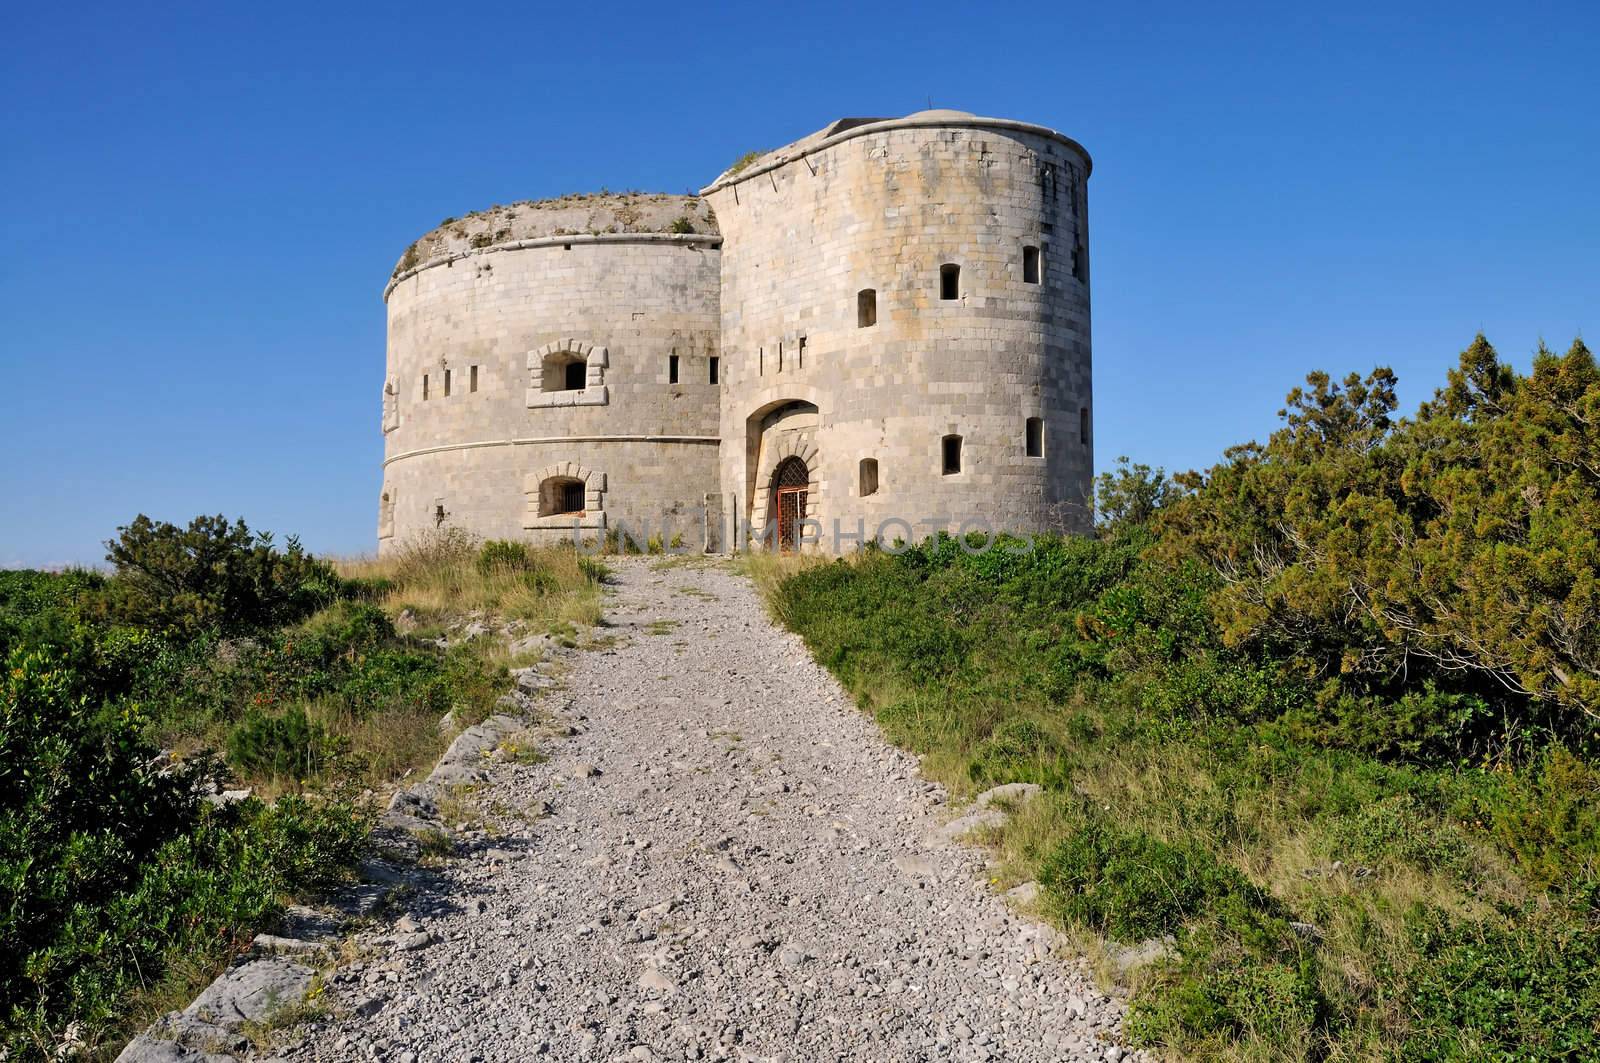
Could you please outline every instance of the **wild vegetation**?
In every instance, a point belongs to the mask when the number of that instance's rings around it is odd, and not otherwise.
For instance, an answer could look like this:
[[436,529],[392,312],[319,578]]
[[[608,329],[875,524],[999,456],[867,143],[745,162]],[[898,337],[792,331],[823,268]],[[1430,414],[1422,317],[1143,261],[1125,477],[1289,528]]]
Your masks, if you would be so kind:
[[[161,1009],[180,1005],[259,930],[269,928],[288,897],[336,885],[364,851],[372,806],[357,797],[430,762],[450,735],[440,718],[464,725],[482,718],[509,686],[499,639],[438,638],[456,617],[494,613],[553,630],[598,620],[599,567],[574,553],[442,535],[379,560],[334,566],[221,517],[201,517],[183,528],[138,517],[107,545],[112,572],[0,572],[0,651],[7,663],[0,720],[0,1058],[53,1058],[63,1044],[108,1057],[133,1028]],[[252,791],[241,800],[216,798],[225,785]]]
[[[987,550],[943,537],[898,554],[872,550],[852,559],[767,574],[773,606],[897,740],[925,755],[925,768],[961,793],[1016,780],[1046,787],[993,837],[1004,858],[1000,885],[1037,879],[1042,907],[1134,992],[1130,1031],[1142,1041],[1195,1059],[1600,1059],[1600,450],[1600,373],[1581,342],[1563,356],[1540,350],[1529,375],[1514,374],[1479,336],[1434,398],[1399,418],[1391,372],[1336,381],[1317,373],[1291,395],[1271,438],[1231,449],[1213,469],[1175,477],[1127,462],[1098,483],[1099,535]],[[1161,958],[1139,967],[1126,959],[1138,947]]]

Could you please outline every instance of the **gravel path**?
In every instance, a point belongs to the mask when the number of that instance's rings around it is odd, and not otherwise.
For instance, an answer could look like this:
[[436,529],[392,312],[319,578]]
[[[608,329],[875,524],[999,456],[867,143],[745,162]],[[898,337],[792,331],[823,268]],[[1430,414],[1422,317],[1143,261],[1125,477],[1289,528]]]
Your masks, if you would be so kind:
[[1054,934],[1014,914],[982,884],[983,854],[962,846],[928,848],[923,840],[947,818],[941,789],[920,779],[914,759],[890,747],[799,642],[767,620],[752,586],[721,563],[620,562],[607,612],[615,645],[571,656],[563,688],[543,698],[577,733],[545,744],[546,763],[497,765],[472,797],[492,829],[463,839],[457,856],[418,880],[398,920],[356,937],[366,954],[333,974],[326,996],[339,1018],[304,1027],[282,1054],[295,1060],[787,1060],[1115,1060],[1138,1058],[1116,1046],[1122,1008],[1096,991],[1075,963],[1054,955]]

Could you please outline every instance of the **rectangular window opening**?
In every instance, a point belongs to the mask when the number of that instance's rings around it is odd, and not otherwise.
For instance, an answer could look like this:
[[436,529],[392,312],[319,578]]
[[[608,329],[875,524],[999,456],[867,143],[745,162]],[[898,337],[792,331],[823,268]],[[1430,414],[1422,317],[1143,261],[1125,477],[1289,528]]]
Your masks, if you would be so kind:
[[876,289],[863,289],[858,292],[857,301],[857,328],[873,327],[876,323],[877,317]]
[[958,435],[948,435],[942,439],[942,475],[948,475],[960,474],[962,465],[962,437]]
[[1042,419],[1037,417],[1027,418],[1025,429],[1025,437],[1026,455],[1030,457],[1043,457],[1043,442]]
[[797,350],[797,369],[804,369],[805,363],[805,354],[807,342],[806,337],[803,336],[798,339]]
[[452,372],[450,369],[445,369],[443,380],[443,396],[448,398],[451,394]]
[[1090,417],[1089,410],[1086,406],[1080,408],[1080,443],[1083,445],[1088,445],[1090,441]]
[[565,364],[563,368],[563,390],[585,390],[587,383],[587,364],[583,361],[572,361]]
[[719,368],[720,360],[718,356],[709,356],[708,380],[711,385],[719,385]]
[[585,508],[585,485],[581,482],[569,482],[561,485],[560,507],[563,514],[581,514]]
[[1040,283],[1040,249],[1035,246],[1025,246],[1023,250],[1023,283],[1036,284]]
[[954,300],[959,298],[960,286],[960,266],[955,264],[945,264],[940,267],[940,300]]
[[669,356],[669,383],[676,384],[679,382],[679,356],[675,354]]
[[422,378],[422,397],[425,402],[430,398],[429,379],[428,374],[424,374]]
[[859,496],[866,497],[875,494],[878,489],[878,463],[876,459],[866,458],[859,462]]
[[478,392],[478,366],[474,365],[469,368],[469,392],[474,393]]

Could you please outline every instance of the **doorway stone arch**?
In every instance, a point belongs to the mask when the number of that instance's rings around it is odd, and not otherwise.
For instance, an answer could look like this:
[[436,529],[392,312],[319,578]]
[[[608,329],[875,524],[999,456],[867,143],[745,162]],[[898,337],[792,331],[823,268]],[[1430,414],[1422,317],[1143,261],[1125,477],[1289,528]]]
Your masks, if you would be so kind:
[[778,431],[773,434],[770,446],[762,446],[755,479],[750,519],[751,532],[758,541],[765,541],[768,536],[777,536],[777,530],[767,527],[776,515],[775,502],[778,472],[787,461],[796,461],[805,472],[806,512],[800,516],[814,519],[821,511],[823,487],[819,474],[819,449],[815,440],[814,427],[789,431]]

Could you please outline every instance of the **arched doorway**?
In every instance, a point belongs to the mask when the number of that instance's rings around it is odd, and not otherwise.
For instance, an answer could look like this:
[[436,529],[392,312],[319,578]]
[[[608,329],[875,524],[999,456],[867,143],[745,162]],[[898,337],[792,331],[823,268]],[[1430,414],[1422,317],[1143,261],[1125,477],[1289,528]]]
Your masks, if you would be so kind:
[[797,549],[800,541],[800,525],[807,513],[809,471],[805,462],[798,457],[791,456],[783,460],[774,471],[771,492],[774,517],[777,523],[777,543],[781,551],[788,552]]

